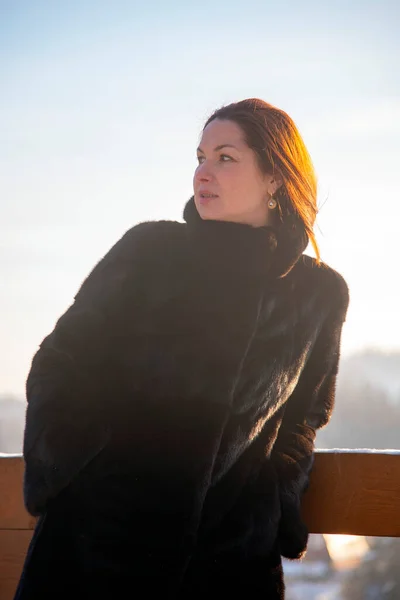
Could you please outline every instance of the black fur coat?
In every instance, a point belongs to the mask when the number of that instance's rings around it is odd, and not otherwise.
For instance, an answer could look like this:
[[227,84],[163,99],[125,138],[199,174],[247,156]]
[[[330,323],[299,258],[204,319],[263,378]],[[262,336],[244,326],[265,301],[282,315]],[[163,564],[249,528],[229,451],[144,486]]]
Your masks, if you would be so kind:
[[280,228],[255,228],[241,224],[201,220],[192,198],[185,207],[184,223],[164,221],[142,223],[130,229],[93,270],[80,289],[73,303],[35,354],[27,382],[28,402],[24,443],[25,473],[24,492],[27,511],[40,517],[28,552],[17,595],[17,599],[149,597],[182,598],[228,597],[283,598],[281,555],[296,559],[306,550],[307,530],[300,517],[300,505],[312,465],[316,430],[328,422],[333,406],[342,327],[348,304],[348,288],[342,277],[328,266],[317,266],[314,259],[302,254],[308,241],[298,220],[288,218]]

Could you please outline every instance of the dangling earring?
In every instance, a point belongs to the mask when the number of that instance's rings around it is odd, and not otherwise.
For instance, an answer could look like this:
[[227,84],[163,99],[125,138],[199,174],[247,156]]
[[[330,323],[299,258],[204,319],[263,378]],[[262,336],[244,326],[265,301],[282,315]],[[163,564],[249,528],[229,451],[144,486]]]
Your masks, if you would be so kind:
[[268,201],[268,206],[271,210],[275,209],[277,205],[277,202],[272,195]]

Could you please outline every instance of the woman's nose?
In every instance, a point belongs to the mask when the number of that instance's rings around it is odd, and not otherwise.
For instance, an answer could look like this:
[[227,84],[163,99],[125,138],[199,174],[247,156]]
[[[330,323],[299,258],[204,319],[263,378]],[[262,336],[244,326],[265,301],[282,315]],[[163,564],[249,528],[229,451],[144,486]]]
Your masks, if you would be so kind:
[[196,170],[196,179],[199,181],[209,181],[212,177],[212,173],[210,168],[208,164],[205,161],[199,165]]

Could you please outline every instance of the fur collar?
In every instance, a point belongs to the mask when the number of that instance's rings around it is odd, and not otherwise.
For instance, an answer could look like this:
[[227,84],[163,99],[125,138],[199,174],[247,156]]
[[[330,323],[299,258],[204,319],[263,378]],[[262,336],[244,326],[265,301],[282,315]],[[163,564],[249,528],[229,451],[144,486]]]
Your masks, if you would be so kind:
[[308,237],[300,219],[295,215],[287,216],[281,226],[277,227],[266,226],[256,228],[248,225],[224,221],[204,220],[199,215],[192,195],[184,209],[183,217],[187,224],[188,232],[194,241],[198,253],[202,254],[203,260],[207,263],[209,268],[216,267],[222,267],[235,273],[242,272],[248,275],[264,275],[268,274],[278,278],[286,276],[296,263],[307,246]]

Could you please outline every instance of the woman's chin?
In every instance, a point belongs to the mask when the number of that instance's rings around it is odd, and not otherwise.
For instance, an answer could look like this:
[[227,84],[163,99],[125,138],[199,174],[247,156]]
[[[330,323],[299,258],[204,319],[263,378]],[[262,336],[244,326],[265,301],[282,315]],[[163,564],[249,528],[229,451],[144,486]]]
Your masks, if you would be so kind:
[[197,210],[201,218],[205,220],[221,220],[222,217],[221,212],[218,208],[217,203],[218,199],[201,199],[198,201],[196,201]]

